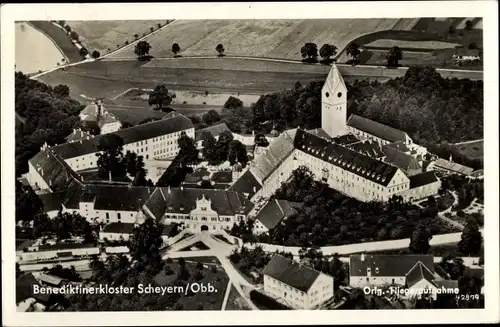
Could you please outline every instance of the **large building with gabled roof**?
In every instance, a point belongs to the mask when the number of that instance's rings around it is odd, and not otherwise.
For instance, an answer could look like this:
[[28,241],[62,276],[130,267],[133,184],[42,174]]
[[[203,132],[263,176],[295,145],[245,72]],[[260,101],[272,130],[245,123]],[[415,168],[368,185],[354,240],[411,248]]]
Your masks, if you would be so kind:
[[334,294],[334,278],[310,267],[284,257],[279,254],[275,254],[263,270],[264,282],[264,291],[293,309],[314,309],[332,298]]

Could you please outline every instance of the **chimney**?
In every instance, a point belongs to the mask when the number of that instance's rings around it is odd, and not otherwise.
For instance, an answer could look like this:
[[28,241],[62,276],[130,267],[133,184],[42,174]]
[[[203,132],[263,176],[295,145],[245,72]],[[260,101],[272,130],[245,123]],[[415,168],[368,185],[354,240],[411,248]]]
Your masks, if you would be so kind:
[[255,132],[256,131],[252,130],[252,136],[255,137]]
[[449,161],[452,162],[453,160],[452,159],[452,155],[450,153]]
[[167,193],[170,194],[171,192],[170,186],[168,186],[168,188]]
[[183,189],[183,186],[180,186],[180,190],[183,191],[184,187]]
[[253,189],[253,193],[256,193],[256,187],[254,185]]
[[112,182],[112,176],[111,169],[108,174],[109,178],[109,182]]
[[365,260],[365,255],[363,252],[361,255],[361,262],[364,262]]

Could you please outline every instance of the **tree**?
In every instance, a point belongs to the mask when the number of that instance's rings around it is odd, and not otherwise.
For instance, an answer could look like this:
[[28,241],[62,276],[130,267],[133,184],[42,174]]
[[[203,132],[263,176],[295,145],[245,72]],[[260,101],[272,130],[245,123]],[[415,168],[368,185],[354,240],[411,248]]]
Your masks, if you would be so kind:
[[155,220],[151,218],[147,218],[142,224],[135,228],[131,237],[128,245],[132,259],[146,263],[151,266],[161,266],[162,260],[160,253],[160,248],[162,245],[162,234],[163,226]]
[[150,31],[151,33],[154,32],[154,27],[150,27]]
[[100,56],[100,52],[96,50],[94,50],[91,55],[93,57],[91,58],[98,59]]
[[107,177],[111,180],[113,176],[116,177],[121,177],[125,176],[126,172],[125,162],[123,159],[123,155],[122,151],[124,142],[122,138],[114,134],[105,134],[99,141],[98,150],[102,152],[95,154],[98,158],[97,162],[98,170],[98,175],[103,178]]
[[204,131],[201,136],[202,140],[202,154],[205,159],[210,163],[212,163],[217,160],[216,152],[215,147],[217,142],[215,138],[210,132],[206,131]]
[[137,34],[134,34],[134,38],[137,40],[139,38],[139,34],[135,33]]
[[134,52],[139,58],[140,59],[145,57],[148,55],[151,48],[150,44],[148,42],[144,41],[141,41],[136,44]]
[[222,162],[226,161],[228,157],[228,155],[229,143],[233,140],[233,136],[231,132],[229,131],[225,131],[219,135],[219,137],[215,146],[216,155],[218,159]]
[[261,147],[266,147],[270,144],[269,143],[267,139],[264,134],[258,134],[255,136],[254,143],[255,145]]
[[70,26],[69,25],[65,25],[64,28],[65,29],[67,33],[71,33],[71,31],[72,31]]
[[198,160],[198,151],[194,139],[187,136],[185,132],[182,132],[180,138],[178,139],[179,153],[177,157],[179,161],[182,165],[188,165],[196,163]]
[[64,27],[66,22],[64,21],[66,20],[60,20],[58,21],[57,21],[60,26]]
[[224,55],[225,50],[222,44],[218,44],[215,49],[218,54],[219,57],[225,56]]
[[164,107],[162,106],[167,106],[171,104],[172,100],[172,96],[164,84],[160,84],[162,85],[157,85],[153,91],[149,94],[149,98],[148,102],[150,106],[152,105],[156,105],[155,110],[160,110]]
[[399,59],[400,61],[403,57],[403,53],[401,49],[397,46],[393,46],[389,51],[386,57],[387,61],[387,65],[390,67],[397,67],[398,65]]
[[359,56],[361,52],[357,44],[355,43],[351,43],[347,46],[346,51],[347,55],[351,56],[353,61],[352,60],[353,64],[357,62],[359,58]]
[[419,224],[416,229],[412,234],[410,238],[410,242],[409,249],[411,253],[416,254],[427,254],[430,248],[429,242],[432,236],[430,229],[423,224]]
[[126,170],[127,174],[134,176],[136,175],[137,171],[137,155],[135,152],[127,151],[124,158],[126,167]]
[[62,98],[69,96],[70,91],[68,86],[60,84],[60,85],[55,86],[53,90],[54,94],[59,97]]
[[231,96],[230,96],[224,105],[224,108],[229,109],[235,109],[243,107],[243,102],[239,99],[235,97]]
[[448,33],[451,34],[455,34],[456,30],[456,28],[452,25],[451,24],[448,30]]
[[209,110],[209,111],[204,114],[203,113],[202,120],[205,124],[210,126],[211,125],[221,120],[221,118],[218,112],[214,110]]
[[471,20],[466,20],[465,25],[465,30],[470,31],[472,30],[473,26],[473,24]]
[[337,47],[333,45],[328,44],[324,44],[320,49],[319,53],[322,58],[328,63],[330,59],[330,57],[335,56],[337,52]]
[[304,59],[310,62],[315,62],[317,61],[318,53],[317,45],[314,43],[306,43],[301,49],[301,54]]
[[79,52],[80,56],[85,57],[88,55],[88,50],[86,48],[82,47],[83,48],[80,48]]
[[138,170],[133,181],[132,185],[135,186],[146,186],[148,185],[148,181],[146,178],[146,172],[143,168],[143,170]]
[[246,165],[248,161],[248,157],[246,148],[240,141],[236,140],[233,140],[229,143],[228,148],[228,155],[227,160],[231,163],[229,164],[233,165],[237,162],[241,163],[244,167]]
[[178,56],[176,55],[181,51],[180,47],[178,43],[174,43],[172,46],[172,51],[174,54],[174,56]]
[[458,244],[458,247],[461,252],[469,256],[476,255],[480,253],[481,246],[483,241],[482,235],[476,222],[472,220],[469,220],[466,225],[462,233],[461,240]]
[[71,31],[70,34],[70,38],[75,41],[77,42],[79,41],[79,37],[78,33],[74,32],[76,31]]

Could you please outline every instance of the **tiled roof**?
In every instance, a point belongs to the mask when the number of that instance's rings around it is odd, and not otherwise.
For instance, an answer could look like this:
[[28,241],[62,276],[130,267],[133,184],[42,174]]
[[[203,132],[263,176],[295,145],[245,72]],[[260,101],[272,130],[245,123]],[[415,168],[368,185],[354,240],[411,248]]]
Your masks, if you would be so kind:
[[352,150],[337,144],[328,141],[308,133],[298,130],[295,140],[295,147],[298,149],[315,157],[358,175],[381,185],[387,186],[398,170],[398,168],[378,160],[358,153]]
[[102,233],[111,233],[128,234],[132,234],[134,229],[134,223],[128,223],[114,222],[116,223],[111,223],[106,225],[103,229]]
[[263,274],[288,285],[303,292],[307,292],[314,283],[320,274],[321,273],[307,266],[300,264],[297,262],[284,257],[278,254],[275,254],[263,270]]
[[421,170],[422,168],[415,157],[400,151],[392,147],[387,146],[383,146],[382,149],[383,154],[385,154],[385,158],[384,161],[394,165],[399,168],[403,170]]
[[332,139],[334,143],[335,143],[346,146],[349,145],[360,142],[360,140],[355,136],[354,135],[349,133],[350,134],[346,134],[339,136],[338,136]]
[[221,124],[214,125],[201,129],[195,131],[195,140],[197,141],[201,141],[202,139],[203,132],[209,132],[215,137],[216,137],[224,132],[228,131],[231,132],[227,125],[224,123],[219,123]]
[[261,181],[265,181],[294,150],[294,141],[297,130],[288,130],[282,133],[278,138],[271,142],[267,148],[250,163],[250,169],[257,179]]
[[423,279],[424,279],[432,283],[435,278],[435,277],[431,271],[424,265],[419,260],[414,266],[406,275],[406,283],[408,287],[411,287]]
[[383,147],[389,147],[397,150],[403,152],[410,152],[410,150],[407,145],[403,142],[401,141],[397,141],[399,142],[395,142],[384,145]]
[[91,134],[81,130],[82,129],[76,129],[70,135],[66,137],[66,141],[68,142],[72,142],[81,140],[93,137]]
[[440,158],[433,162],[435,166],[439,168],[457,173],[465,175],[469,175],[474,171],[473,168],[468,167],[457,163],[451,162],[447,160]]
[[97,153],[100,139],[106,135],[114,134],[120,137],[124,140],[124,144],[129,144],[171,133],[183,131],[194,127],[190,119],[179,114],[170,117],[170,118],[143,124],[129,128],[124,129],[108,134],[95,136],[89,140],[83,140],[71,143],[67,143],[52,147],[52,148],[58,155],[64,159],[71,158],[87,154]]
[[50,148],[42,150],[29,160],[29,161],[48,185],[53,192],[66,189],[69,183],[75,179],[79,180],[80,178],[66,163],[65,161],[53,153]]
[[379,143],[368,141],[353,143],[349,145],[345,145],[349,148],[363,155],[378,159],[384,157],[384,154],[378,144]]
[[430,171],[410,176],[409,175],[410,185],[410,189],[413,188],[418,187],[429,184],[439,181],[434,172]]
[[38,276],[38,280],[44,283],[55,285],[59,285],[65,280],[61,278],[53,275],[47,274],[41,274]]
[[83,194],[81,199],[94,199],[94,208],[97,210],[108,210],[139,211],[147,200],[148,200],[155,188],[149,187],[117,186],[99,185],[85,185]]
[[274,199],[274,200],[268,202],[257,214],[256,219],[258,220],[269,230],[275,227],[283,218],[290,216],[298,212],[285,200],[278,200]]
[[156,190],[144,205],[149,209],[158,220],[164,213],[183,213],[187,214],[196,208],[196,201],[204,198],[211,201],[211,208],[220,215],[227,216],[232,216],[239,213],[244,214],[248,214],[254,205],[240,194],[235,192],[223,190],[209,189],[172,188],[164,187]]
[[101,113],[106,110],[102,104],[102,103],[97,104],[96,102],[92,102],[84,108],[80,113],[80,117],[85,121],[97,121],[97,118],[99,110],[99,106],[102,108],[100,108]]
[[217,171],[219,172],[215,172],[211,177],[211,180],[217,183],[230,183],[232,180],[232,172],[222,171]]
[[352,114],[347,121],[347,125],[377,137],[391,142],[402,141],[406,141],[406,133],[397,129],[391,127],[374,121],[354,114]]
[[313,129],[307,130],[307,132],[320,137],[328,139],[333,139],[321,128],[315,128],[317,129]]
[[404,276],[419,262],[423,263],[434,275],[434,264],[432,255],[394,255],[372,254],[357,254],[350,256],[349,271],[350,269],[350,276],[367,276],[367,268],[371,268],[371,277],[389,277],[393,276],[395,277]]
[[55,211],[62,209],[62,205],[64,202],[66,198],[67,194],[67,190],[62,190],[64,191],[60,191],[52,193],[42,194],[38,195],[39,199],[42,201],[43,207],[44,212]]
[[106,112],[104,113],[103,113],[98,122],[98,125],[101,129],[104,125],[112,123],[119,122],[119,120],[113,114]]
[[458,288],[458,280],[453,280],[438,279],[433,281],[433,283],[439,288],[443,287],[446,288]]
[[239,192],[245,194],[249,194],[251,198],[255,193],[257,193],[262,187],[262,186],[249,169],[243,173],[229,189],[229,190]]

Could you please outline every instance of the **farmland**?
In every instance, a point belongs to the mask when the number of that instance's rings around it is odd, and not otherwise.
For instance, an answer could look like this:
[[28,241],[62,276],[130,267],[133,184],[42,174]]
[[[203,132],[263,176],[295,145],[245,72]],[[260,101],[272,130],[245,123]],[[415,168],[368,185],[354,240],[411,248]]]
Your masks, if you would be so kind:
[[158,24],[165,25],[166,20],[148,20],[144,21],[138,20],[114,20],[110,21],[69,21],[65,23],[78,33],[82,42],[89,51],[97,50],[103,55],[120,47],[124,46],[126,41],[131,42],[135,40],[135,33],[140,37],[151,32],[149,28],[153,27],[156,31],[158,28]]
[[[39,71],[44,71],[56,67],[58,63],[62,63],[64,59],[64,56],[50,39],[44,34],[40,32],[27,23],[15,23],[15,36],[16,40],[15,45],[15,58],[16,70],[28,74],[35,73]],[[25,55],[33,51],[33,46],[37,49],[38,56]]]
[[81,100],[83,95],[90,97],[114,98],[130,88],[151,89],[161,83],[165,84],[169,89],[180,90],[208,91],[210,93],[229,93],[238,92],[248,94],[261,94],[291,88],[297,80],[304,84],[314,80],[321,80],[326,77],[326,73],[259,72],[247,71],[222,71],[211,69],[150,68],[141,66],[145,63],[134,60],[130,61],[99,61],[83,64],[52,72],[38,78],[43,82],[53,86],[60,84],[65,84],[71,89],[71,96]]
[[[79,53],[79,49],[75,46],[69,38],[66,32],[57,26],[48,21],[30,21],[29,23],[37,29],[52,39],[62,52],[70,63],[78,62],[82,60],[82,58]],[[37,51],[40,48],[36,48]]]
[[[351,19],[317,20],[198,20],[194,21],[184,20],[175,21],[159,32],[146,38],[152,47],[151,54],[156,57],[172,57],[171,44],[179,43],[181,50],[181,55],[189,56],[196,55],[216,55],[215,46],[220,43],[224,45],[226,55],[233,55],[293,59],[301,59],[300,48],[307,42],[313,42],[320,46],[325,43],[335,44],[340,51],[350,42],[360,36],[377,31],[392,30],[395,26],[399,30],[407,30],[412,28],[419,19]],[[128,47],[111,55],[112,58],[136,58],[133,47]]]
[[401,40],[383,39],[379,39],[375,41],[365,45],[365,48],[386,48],[388,49],[394,46],[397,46],[401,48],[408,49],[436,49],[455,48],[461,45],[456,43],[451,43],[439,41],[411,41]]

